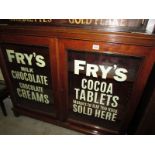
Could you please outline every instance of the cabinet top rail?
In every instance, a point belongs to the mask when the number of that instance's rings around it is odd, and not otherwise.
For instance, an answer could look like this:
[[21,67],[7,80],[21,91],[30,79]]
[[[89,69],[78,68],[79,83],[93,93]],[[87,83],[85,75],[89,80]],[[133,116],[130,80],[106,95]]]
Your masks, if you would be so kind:
[[77,39],[93,41],[100,41],[112,43],[130,44],[134,45],[151,46],[155,46],[155,35],[151,34],[144,33],[140,32],[116,32],[108,30],[102,29],[92,29],[90,28],[84,29],[72,27],[68,27],[60,26],[59,27],[55,26],[43,26],[17,25],[0,25],[0,41],[3,42],[4,40],[4,36],[9,35],[18,35],[27,36],[46,37],[52,37],[70,39]]

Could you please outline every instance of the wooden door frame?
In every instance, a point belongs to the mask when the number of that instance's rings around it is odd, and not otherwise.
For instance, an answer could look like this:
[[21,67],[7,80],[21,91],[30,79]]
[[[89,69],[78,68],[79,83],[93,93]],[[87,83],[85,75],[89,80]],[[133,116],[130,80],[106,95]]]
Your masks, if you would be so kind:
[[[57,43],[57,39],[55,38],[50,38],[46,37],[42,38],[43,37],[29,36],[11,35],[4,35],[2,40],[4,40],[5,41],[1,41],[1,44],[5,43],[6,44],[12,44],[28,46],[38,46],[47,47],[49,50],[49,58],[51,74],[52,81],[48,81],[52,84],[52,90],[54,90],[53,93],[56,112],[57,113],[53,115],[49,117],[51,117],[54,119],[59,119],[59,110],[58,112],[59,106],[58,95],[58,83],[57,60],[57,49],[56,45]],[[17,105],[16,104],[16,99],[13,92],[14,92],[9,75],[5,61],[4,57],[1,49],[0,54],[0,59],[2,71],[7,82],[7,85],[10,91],[12,101],[14,106],[13,105],[13,110],[16,116],[17,115],[24,114],[29,116],[33,115],[33,117],[37,117],[42,119],[42,118],[41,114],[42,115],[46,116],[43,119],[48,121],[48,114],[45,114],[47,113],[37,111],[37,112],[30,109],[26,109],[22,108]],[[31,114],[31,112],[33,113],[35,114]]]
[[[107,51],[113,52],[111,53],[114,54],[127,55],[125,56],[143,57],[144,59],[139,69],[137,78],[135,81],[134,87],[132,92],[131,99],[130,103],[128,104],[126,117],[125,118],[119,131],[116,132],[108,129],[97,127],[95,125],[85,124],[84,126],[90,129],[93,134],[95,129],[105,133],[110,133],[115,134],[113,133],[121,134],[125,133],[132,118],[139,102],[143,91],[152,68],[153,64],[155,60],[155,49],[151,47],[139,46],[134,45],[118,44],[112,43],[87,41],[66,39],[62,39],[60,40],[59,41],[59,71],[61,90],[61,95],[63,99],[63,102],[62,107],[67,107],[68,110],[68,76],[67,67],[68,69],[67,62],[67,50],[77,50],[85,52],[91,51],[98,52],[106,51],[106,49],[111,49]],[[76,128],[77,123],[78,124],[82,127],[83,125],[79,122],[78,121],[69,119],[69,123],[70,122],[76,125],[72,125]],[[100,50],[92,50],[93,43],[100,46]],[[64,122],[65,120],[66,122],[67,118],[68,111],[65,112],[65,109],[63,109],[64,115]],[[66,101],[64,104],[64,100]]]

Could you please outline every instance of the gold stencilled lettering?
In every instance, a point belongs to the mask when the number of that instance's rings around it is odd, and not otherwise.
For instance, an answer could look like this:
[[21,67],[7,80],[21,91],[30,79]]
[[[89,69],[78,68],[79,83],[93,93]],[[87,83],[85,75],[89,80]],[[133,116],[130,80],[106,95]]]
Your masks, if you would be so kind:
[[44,23],[48,23],[52,22],[52,19],[42,19],[43,24]]
[[74,19],[69,19],[69,23],[72,24],[74,24]]
[[86,24],[86,20],[84,19],[82,19],[81,22],[81,24]]
[[52,22],[52,19],[47,19],[47,22],[50,23]]
[[80,19],[75,19],[75,24],[80,24],[82,20]]
[[33,22],[33,19],[27,19],[26,22]]
[[86,24],[89,25],[92,23],[92,19],[86,19]]
[[43,19],[42,21],[43,23],[47,23],[47,19]]
[[42,19],[38,19],[38,22],[42,23]]
[[69,19],[69,23],[72,24],[77,24],[80,25],[78,24],[84,25],[88,25],[92,24],[93,20],[91,19]]
[[100,19],[95,19],[94,22],[95,26],[96,24],[97,26]]
[[[105,25],[105,20],[101,19],[100,20],[100,25]],[[107,23],[106,25],[108,25]],[[106,21],[107,21],[107,20],[106,19]]]
[[33,19],[33,22],[37,22],[37,19]]

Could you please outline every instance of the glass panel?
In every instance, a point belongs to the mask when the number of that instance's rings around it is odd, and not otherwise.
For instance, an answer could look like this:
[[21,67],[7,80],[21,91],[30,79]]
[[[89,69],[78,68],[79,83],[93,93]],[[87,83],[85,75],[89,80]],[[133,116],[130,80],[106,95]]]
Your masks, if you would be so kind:
[[33,46],[22,45],[8,44],[3,44],[2,46],[5,59],[7,67],[14,91],[14,95],[16,99],[16,101],[18,105],[29,109],[42,111],[52,113],[50,112],[54,110],[53,104],[54,105],[53,101],[51,73],[50,70],[50,66],[49,51],[47,47]]
[[127,104],[129,104],[131,96],[133,85],[137,75],[140,65],[142,61],[142,58],[110,54],[107,53],[87,52],[68,50],[68,82],[69,112],[69,118],[75,119],[79,121],[88,123],[108,128],[119,129],[124,116],[127,110]]

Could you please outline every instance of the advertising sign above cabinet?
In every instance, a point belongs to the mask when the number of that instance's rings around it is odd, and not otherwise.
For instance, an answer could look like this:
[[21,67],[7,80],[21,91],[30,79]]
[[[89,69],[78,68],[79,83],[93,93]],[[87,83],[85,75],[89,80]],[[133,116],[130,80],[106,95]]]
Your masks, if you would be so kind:
[[118,31],[122,30],[123,31],[127,30],[130,31],[140,31],[145,30],[148,20],[146,19],[11,19],[7,20],[1,20],[0,23],[4,24],[17,25],[39,25],[46,26],[44,25],[51,26],[63,26],[70,27],[85,28],[98,29]]

